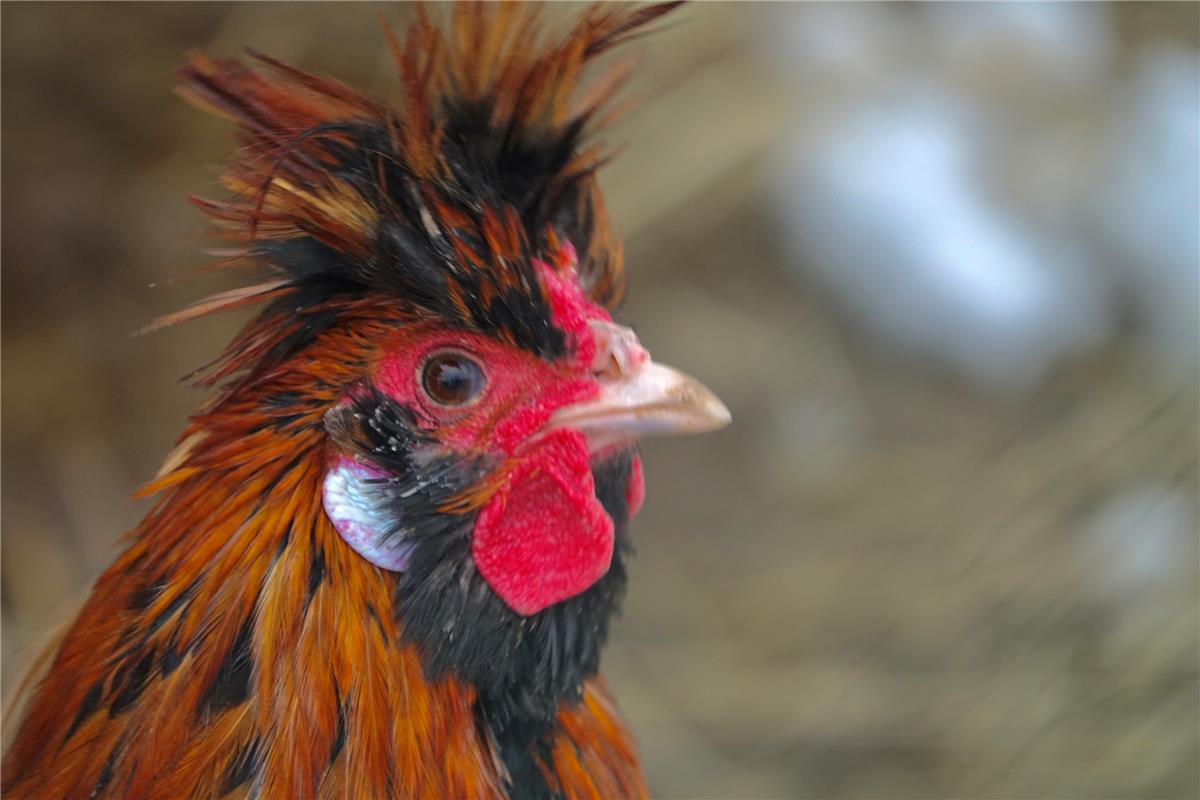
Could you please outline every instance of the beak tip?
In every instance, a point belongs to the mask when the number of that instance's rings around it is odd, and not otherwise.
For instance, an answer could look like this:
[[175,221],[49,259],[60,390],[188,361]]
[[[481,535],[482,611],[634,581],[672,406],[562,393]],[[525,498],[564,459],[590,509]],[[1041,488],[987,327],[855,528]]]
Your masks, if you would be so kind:
[[727,406],[714,394],[710,394],[703,404],[703,415],[707,423],[704,431],[715,431],[727,427],[732,421],[732,416]]
[[714,416],[714,420],[717,424],[717,429],[726,427],[732,423],[732,414],[726,406],[718,401],[719,408]]

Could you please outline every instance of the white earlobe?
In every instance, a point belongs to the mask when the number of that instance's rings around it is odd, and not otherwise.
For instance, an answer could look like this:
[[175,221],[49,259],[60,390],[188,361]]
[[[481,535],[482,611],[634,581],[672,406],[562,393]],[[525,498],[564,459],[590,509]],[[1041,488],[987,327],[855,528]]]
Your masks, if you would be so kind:
[[328,517],[341,536],[352,549],[371,563],[391,571],[403,571],[412,546],[399,537],[386,537],[388,526],[396,521],[389,521],[379,507],[378,485],[386,479],[382,472],[348,458],[341,458],[327,474],[323,486],[323,506]]

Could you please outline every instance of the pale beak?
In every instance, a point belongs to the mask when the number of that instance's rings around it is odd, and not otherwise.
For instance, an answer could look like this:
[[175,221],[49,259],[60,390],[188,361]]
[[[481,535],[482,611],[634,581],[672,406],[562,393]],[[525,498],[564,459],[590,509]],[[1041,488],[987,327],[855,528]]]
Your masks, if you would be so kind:
[[730,412],[714,393],[695,379],[670,367],[653,362],[630,329],[607,322],[592,322],[592,328],[599,346],[593,369],[601,384],[600,395],[593,400],[560,408],[550,417],[546,430],[570,427],[584,433],[593,452],[628,443],[646,436],[701,433],[724,428],[731,420]]

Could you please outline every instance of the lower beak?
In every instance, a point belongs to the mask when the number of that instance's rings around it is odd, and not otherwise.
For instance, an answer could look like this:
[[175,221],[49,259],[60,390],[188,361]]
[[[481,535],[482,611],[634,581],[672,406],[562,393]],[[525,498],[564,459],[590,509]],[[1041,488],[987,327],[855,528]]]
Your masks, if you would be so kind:
[[732,420],[730,412],[711,390],[695,379],[670,367],[651,361],[629,329],[606,323],[598,324],[597,337],[602,344],[599,360],[609,368],[600,378],[601,388],[600,395],[593,400],[560,408],[551,417],[546,428],[553,429],[568,427],[578,430],[587,437],[590,450],[594,452],[629,443],[646,436],[702,433],[723,428]]

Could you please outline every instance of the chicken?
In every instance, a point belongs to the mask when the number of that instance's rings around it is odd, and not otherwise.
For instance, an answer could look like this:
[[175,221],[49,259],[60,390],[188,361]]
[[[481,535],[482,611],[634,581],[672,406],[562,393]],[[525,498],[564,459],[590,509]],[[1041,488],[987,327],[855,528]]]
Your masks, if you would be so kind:
[[536,8],[481,5],[457,6],[447,34],[420,13],[403,39],[387,32],[403,83],[400,111],[333,80],[252,52],[253,67],[194,54],[181,72],[181,96],[234,122],[242,149],[222,178],[228,200],[196,200],[228,242],[220,266],[258,273],[253,285],[205,299],[151,327],[255,303],[267,305],[196,380],[217,392],[194,416],[157,478],[141,491],[158,499],[52,654],[2,765],[6,798],[193,797],[325,798],[626,797],[646,794],[633,744],[598,674],[600,653],[626,580],[629,527],[644,494],[636,441],[645,434],[711,431],[730,421],[726,407],[696,380],[652,361],[634,334],[610,316],[624,289],[621,248],[608,221],[594,174],[609,153],[590,143],[627,71],[610,71],[579,93],[579,75],[589,61],[644,30],[673,6],[595,6],[559,41],[539,37]]

